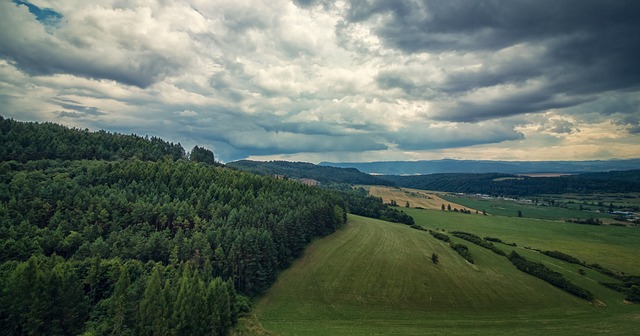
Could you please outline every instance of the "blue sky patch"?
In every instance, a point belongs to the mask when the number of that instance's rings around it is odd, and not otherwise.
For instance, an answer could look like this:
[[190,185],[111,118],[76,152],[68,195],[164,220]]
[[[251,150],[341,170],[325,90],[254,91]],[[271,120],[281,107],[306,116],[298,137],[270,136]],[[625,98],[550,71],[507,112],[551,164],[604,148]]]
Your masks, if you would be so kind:
[[17,0],[13,0],[14,3],[18,5],[24,5],[28,7],[29,12],[36,16],[36,20],[43,24],[47,26],[55,26],[62,19],[63,15],[49,8],[41,8],[37,6],[26,1]]

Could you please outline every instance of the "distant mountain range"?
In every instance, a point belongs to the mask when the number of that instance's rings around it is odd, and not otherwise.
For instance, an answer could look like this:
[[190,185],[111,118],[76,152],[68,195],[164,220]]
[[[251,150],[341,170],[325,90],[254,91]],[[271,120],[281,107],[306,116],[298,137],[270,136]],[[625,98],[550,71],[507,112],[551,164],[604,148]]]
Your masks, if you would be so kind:
[[464,160],[444,159],[442,160],[412,161],[390,161],[353,163],[347,162],[323,162],[319,165],[346,168],[355,168],[363,172],[371,174],[394,175],[410,175],[444,173],[492,173],[515,174],[555,173],[564,174],[633,170],[640,168],[640,159],[608,160],[576,161],[499,161],[477,160]]

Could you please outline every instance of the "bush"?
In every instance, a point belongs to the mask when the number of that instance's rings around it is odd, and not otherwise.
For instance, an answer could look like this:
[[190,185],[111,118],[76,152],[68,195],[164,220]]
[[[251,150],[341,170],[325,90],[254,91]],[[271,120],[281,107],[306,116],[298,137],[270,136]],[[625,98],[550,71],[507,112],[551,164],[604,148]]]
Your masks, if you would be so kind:
[[450,243],[450,247],[453,249],[461,256],[470,263],[474,265],[474,261],[467,246],[463,244],[455,243],[451,242],[453,243]]
[[429,233],[435,238],[448,243],[449,241],[450,243],[450,238],[448,235],[444,234],[431,230],[429,230]]
[[497,254],[502,256],[506,256],[505,252],[498,248],[490,242],[486,241],[479,237],[470,233],[463,232],[459,231],[455,231],[451,233],[457,237],[468,241],[472,243],[482,247],[488,249]]
[[529,261],[519,255],[513,250],[508,257],[511,262],[520,270],[543,280],[554,286],[564,290],[576,296],[592,302],[594,298],[592,293],[576,285],[565,279],[563,275],[557,272],[551,270],[542,264]]
[[625,298],[625,300],[636,303],[640,303],[640,287],[636,285],[634,285],[629,289],[628,294]]
[[564,253],[557,251],[541,251],[541,253],[554,258],[565,261],[575,264],[581,265],[585,265],[585,263],[578,259],[574,257]]

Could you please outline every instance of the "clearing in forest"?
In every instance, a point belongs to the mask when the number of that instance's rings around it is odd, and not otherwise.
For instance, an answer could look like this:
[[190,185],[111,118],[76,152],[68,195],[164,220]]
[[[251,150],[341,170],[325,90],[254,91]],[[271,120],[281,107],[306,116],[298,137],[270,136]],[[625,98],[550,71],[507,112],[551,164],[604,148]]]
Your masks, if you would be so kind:
[[433,192],[415,189],[380,186],[367,186],[365,187],[372,196],[378,197],[382,198],[384,203],[391,203],[391,201],[395,201],[398,206],[405,207],[408,201],[411,208],[419,208],[440,210],[443,204],[447,207],[449,204],[453,210],[453,208],[470,210],[475,212],[475,210],[443,199]]

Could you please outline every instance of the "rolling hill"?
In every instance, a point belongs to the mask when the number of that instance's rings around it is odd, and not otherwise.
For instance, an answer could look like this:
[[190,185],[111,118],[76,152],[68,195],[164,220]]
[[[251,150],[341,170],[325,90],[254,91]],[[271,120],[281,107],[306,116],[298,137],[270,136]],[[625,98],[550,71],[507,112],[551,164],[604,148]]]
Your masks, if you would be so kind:
[[[400,225],[350,215],[349,223],[339,231],[310,245],[303,257],[282,273],[272,288],[256,304],[254,320],[248,322],[256,333],[287,335],[514,335],[574,335],[599,333],[629,335],[640,327],[640,306],[625,305],[621,294],[599,285],[597,281],[614,281],[588,268],[583,276],[578,274],[579,266],[560,261],[521,247],[499,246],[506,251],[515,250],[525,257],[542,263],[592,292],[602,304],[595,305],[571,295],[516,269],[507,259],[467,242],[475,261],[474,265],[467,263],[448,246],[427,233]],[[605,265],[633,272],[640,271],[631,261],[640,249],[636,242],[640,239],[640,231],[623,228],[576,228],[570,224],[499,217],[491,218],[424,210],[408,210],[423,227],[450,231],[463,229],[476,234],[497,236],[521,246],[553,247]],[[440,257],[437,266],[429,259],[433,252]],[[452,237],[455,242],[465,241]],[[619,239],[623,233],[627,238]]]

